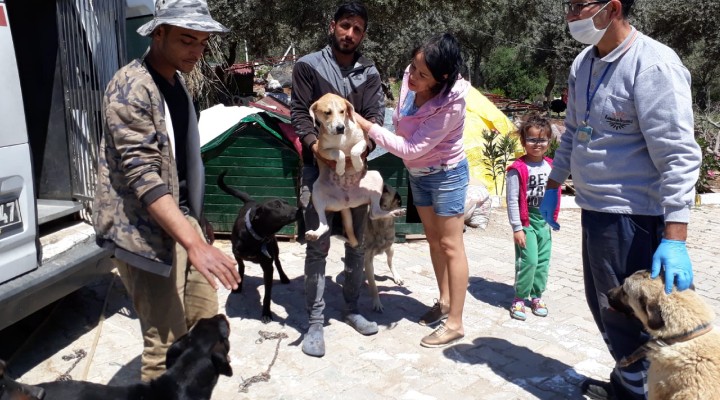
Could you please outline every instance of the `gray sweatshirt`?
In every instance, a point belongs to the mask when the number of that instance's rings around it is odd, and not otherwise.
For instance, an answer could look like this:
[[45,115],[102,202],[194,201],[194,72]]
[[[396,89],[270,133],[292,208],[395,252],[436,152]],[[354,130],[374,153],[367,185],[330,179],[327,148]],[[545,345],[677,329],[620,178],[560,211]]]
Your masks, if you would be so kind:
[[[694,138],[694,126],[689,73],[673,50],[633,29],[622,44],[605,57],[599,59],[594,46],[590,46],[578,55],[571,67],[568,83],[569,98],[565,123],[566,129],[555,155],[550,179],[563,183],[572,172],[577,204],[584,209],[603,212],[643,215],[664,215],[666,221],[689,222],[689,206],[694,203],[694,189],[701,161],[701,152]],[[593,130],[588,138],[580,128],[584,126],[588,92],[590,96],[597,87],[597,92],[590,103],[588,124]]]

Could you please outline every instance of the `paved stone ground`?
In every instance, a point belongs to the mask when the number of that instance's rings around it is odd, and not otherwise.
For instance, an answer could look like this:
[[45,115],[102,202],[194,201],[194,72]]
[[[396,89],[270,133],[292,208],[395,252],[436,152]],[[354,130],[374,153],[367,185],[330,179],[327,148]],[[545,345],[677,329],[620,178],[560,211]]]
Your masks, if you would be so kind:
[[[360,310],[380,324],[379,334],[365,338],[340,321],[342,297],[337,279],[341,270],[341,244],[334,241],[329,259],[326,296],[326,357],[316,358],[305,356],[299,348],[307,323],[303,306],[303,272],[304,246],[290,242],[281,242],[281,260],[292,283],[282,286],[276,279],[272,309],[275,320],[267,325],[260,323],[260,303],[263,291],[260,266],[248,264],[244,293],[230,295],[228,291],[220,290],[221,311],[230,316],[233,378],[221,377],[213,395],[218,399],[579,399],[579,384],[584,377],[607,378],[613,362],[597,332],[584,300],[580,260],[579,211],[570,209],[561,213],[562,230],[555,233],[550,277],[545,297],[551,314],[545,319],[530,315],[525,323],[510,319],[507,308],[513,296],[513,247],[504,209],[495,209],[487,230],[468,230],[464,237],[471,271],[465,313],[466,337],[460,342],[445,349],[424,349],[418,341],[432,330],[417,324],[418,318],[438,295],[426,243],[421,240],[395,245],[395,262],[405,280],[405,287],[395,285],[382,257],[375,259],[377,280],[386,312],[381,314],[371,311],[371,299],[363,292]],[[68,371],[73,378],[103,383],[122,384],[138,381],[141,340],[138,322],[130,306],[120,280],[111,276],[66,298],[46,318],[44,323],[20,342],[10,360],[10,374],[29,384],[51,380]],[[716,270],[716,259],[720,252],[720,206],[703,206],[692,213],[689,245],[697,287],[716,311],[720,309],[720,278]],[[271,368],[269,381],[250,384],[244,393],[241,385]],[[260,331],[287,334],[287,340],[261,340]],[[62,358],[83,349],[88,355],[79,360]],[[229,242],[220,240],[216,245],[229,253]]]

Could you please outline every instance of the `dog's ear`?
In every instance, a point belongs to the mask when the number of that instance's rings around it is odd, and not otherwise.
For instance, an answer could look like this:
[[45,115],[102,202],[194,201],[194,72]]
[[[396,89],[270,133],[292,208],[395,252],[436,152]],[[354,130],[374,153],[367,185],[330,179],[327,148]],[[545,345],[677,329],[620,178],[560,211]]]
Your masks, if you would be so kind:
[[[227,351],[221,351],[217,350],[212,352],[211,357],[211,361],[213,365],[218,373],[226,376],[231,377],[233,374],[232,368],[230,364],[229,356],[227,355]],[[223,347],[222,345],[218,347]]]
[[165,363],[166,365],[166,369],[170,369],[181,355],[186,351],[189,346],[190,340],[188,334],[185,334],[175,341],[169,348],[166,354],[166,359]]
[[353,111],[354,113],[354,107],[351,102],[346,99],[345,98],[346,111],[346,115],[348,119],[354,123],[356,122],[354,116]]
[[317,121],[315,117],[315,113],[318,107],[318,102],[316,102],[312,104],[309,110],[309,113],[312,121],[314,125],[320,125],[320,121]]
[[644,308],[647,316],[647,320],[648,328],[655,330],[658,330],[664,327],[665,325],[664,319],[662,315],[662,311],[658,302],[649,302],[645,295],[641,295],[638,300],[642,308]]

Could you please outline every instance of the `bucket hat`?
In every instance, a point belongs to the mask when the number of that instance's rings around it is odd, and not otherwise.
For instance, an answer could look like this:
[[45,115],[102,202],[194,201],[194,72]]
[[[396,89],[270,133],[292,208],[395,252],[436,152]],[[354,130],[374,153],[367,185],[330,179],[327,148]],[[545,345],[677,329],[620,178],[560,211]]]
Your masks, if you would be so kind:
[[136,30],[141,36],[148,36],[159,26],[165,24],[203,32],[220,33],[225,33],[230,30],[213,19],[210,14],[206,0],[156,0],[155,15],[153,19]]

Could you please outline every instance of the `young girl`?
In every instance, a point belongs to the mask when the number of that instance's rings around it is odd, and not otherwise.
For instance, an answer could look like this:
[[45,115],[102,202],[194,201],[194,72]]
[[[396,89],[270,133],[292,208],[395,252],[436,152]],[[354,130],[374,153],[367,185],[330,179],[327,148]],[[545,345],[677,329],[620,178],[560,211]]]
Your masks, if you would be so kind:
[[[541,297],[546,287],[551,249],[551,230],[539,212],[539,207],[544,195],[547,179],[551,170],[552,160],[544,156],[548,148],[552,133],[548,119],[539,115],[530,115],[523,122],[519,130],[520,140],[526,154],[517,160],[508,168],[507,181],[507,208],[509,221],[512,228],[515,247],[515,296],[510,309],[511,317],[520,320],[526,320],[525,300],[531,298],[530,306],[534,315],[545,317],[548,313],[547,306]],[[555,218],[559,209],[555,209]]]

